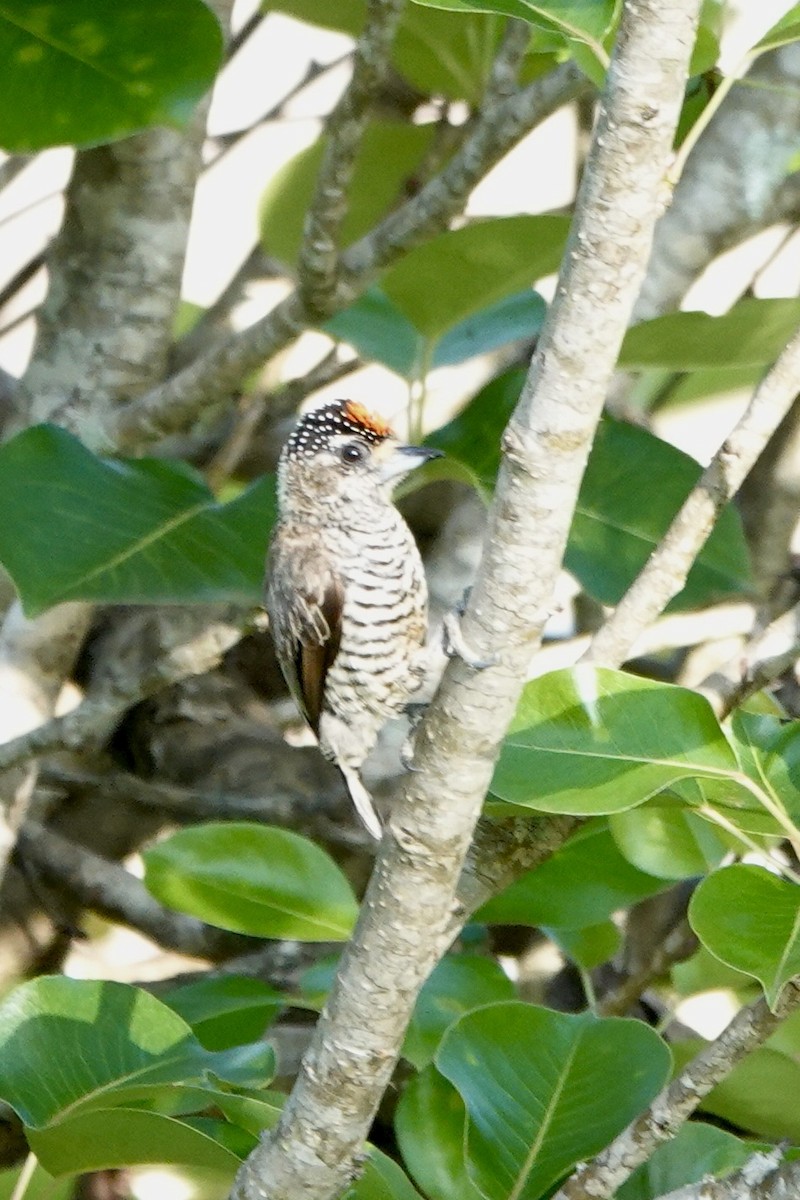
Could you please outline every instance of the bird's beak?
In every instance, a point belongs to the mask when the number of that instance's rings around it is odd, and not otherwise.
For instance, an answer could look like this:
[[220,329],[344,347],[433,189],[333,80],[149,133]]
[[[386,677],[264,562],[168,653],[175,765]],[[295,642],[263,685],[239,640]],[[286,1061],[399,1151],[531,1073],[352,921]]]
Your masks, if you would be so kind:
[[420,446],[395,446],[381,464],[381,481],[384,483],[400,479],[415,469],[436,458],[443,457],[443,452],[439,450]]

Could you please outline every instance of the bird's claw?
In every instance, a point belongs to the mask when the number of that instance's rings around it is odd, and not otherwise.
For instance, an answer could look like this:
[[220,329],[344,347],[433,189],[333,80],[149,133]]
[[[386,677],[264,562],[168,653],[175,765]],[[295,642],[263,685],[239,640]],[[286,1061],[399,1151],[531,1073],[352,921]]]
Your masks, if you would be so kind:
[[461,627],[461,616],[465,608],[461,607],[445,614],[442,626],[442,643],[444,652],[448,658],[458,657],[470,668],[477,671],[483,670],[496,664],[497,656],[493,655],[488,658],[484,658],[475,653],[464,639]]

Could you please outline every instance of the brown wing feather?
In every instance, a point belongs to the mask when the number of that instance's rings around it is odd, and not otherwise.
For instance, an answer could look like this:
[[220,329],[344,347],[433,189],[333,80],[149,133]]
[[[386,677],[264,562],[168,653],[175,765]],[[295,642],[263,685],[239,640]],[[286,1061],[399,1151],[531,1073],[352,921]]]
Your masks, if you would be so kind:
[[278,658],[289,688],[309,725],[318,734],[326,676],[339,650],[344,592],[341,580],[331,568],[320,539],[311,537],[306,530],[301,537],[285,526],[279,528],[270,547],[267,576],[266,606]]

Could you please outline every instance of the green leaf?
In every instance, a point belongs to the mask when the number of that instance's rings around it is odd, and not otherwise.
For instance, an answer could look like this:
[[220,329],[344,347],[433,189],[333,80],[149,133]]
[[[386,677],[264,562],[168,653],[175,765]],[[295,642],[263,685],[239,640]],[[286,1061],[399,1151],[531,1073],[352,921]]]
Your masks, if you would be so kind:
[[611,832],[625,857],[641,870],[667,880],[677,880],[705,874],[719,864],[729,849],[710,822],[687,809],[676,806],[662,806],[653,801],[639,808],[612,815],[609,820]]
[[526,20],[534,24],[557,30],[572,42],[588,47],[597,63],[603,67],[607,66],[608,58],[603,42],[614,20],[616,7],[614,0],[547,0],[537,3],[532,0],[415,0],[428,7],[467,12],[473,11],[497,13]]
[[[368,126],[357,153],[352,184],[348,192],[348,209],[341,228],[341,245],[345,247],[367,232],[387,213],[414,175],[433,138],[433,126],[415,126],[398,122],[376,121]],[[294,263],[301,243],[306,213],[313,196],[325,145],[324,137],[298,154],[273,175],[262,199],[260,213],[261,239],[266,250],[286,263]]]
[[766,366],[776,359],[800,324],[800,300],[746,298],[740,301],[727,313],[721,316],[711,316],[702,312],[677,312],[635,325],[626,334],[619,358],[619,366],[628,368],[667,367],[681,372],[712,367]]
[[491,794],[505,802],[542,811],[590,815],[619,812],[641,804],[685,777],[728,777],[738,771],[734,756],[707,700],[693,691],[606,669],[580,665],[547,674],[527,684],[501,751],[490,788]]
[[[392,63],[411,85],[427,94],[444,95],[451,99],[464,99],[475,105],[480,101],[504,24],[501,19],[476,13],[452,13],[421,9],[409,4],[402,15],[391,55]],[[363,28],[366,8],[364,0],[338,0],[334,5],[328,0],[268,0],[263,6],[266,10],[283,12],[305,21],[357,37]]]
[[731,739],[742,769],[756,784],[766,789],[776,805],[782,808],[796,824],[800,821],[800,788],[798,782],[800,767],[800,722],[786,720],[773,714],[752,712],[739,709],[734,714],[730,723]]
[[430,1200],[481,1200],[481,1195],[468,1176],[464,1156],[465,1106],[458,1091],[431,1065],[410,1081],[399,1102],[395,1118],[395,1132],[404,1161],[412,1177]]
[[575,929],[543,927],[543,931],[556,943],[565,956],[585,970],[591,970],[610,960],[620,949],[622,942],[622,936],[611,920]]
[[27,1126],[39,1129],[72,1116],[76,1111],[153,1097],[180,1084],[201,1087],[210,1073],[234,1083],[266,1084],[273,1067],[272,1052],[264,1045],[245,1047],[234,1052],[212,1053],[201,1047],[188,1026],[176,1013],[146,992],[125,984],[44,976],[15,988],[0,1008],[0,1096],[12,1106]]
[[95,457],[74,436],[52,425],[28,428],[0,448],[0,560],[14,580],[27,614],[32,616],[64,600],[94,600],[110,603],[256,602],[260,593],[266,539],[276,513],[273,478],[261,479],[229,504],[217,504],[204,483],[186,465],[153,459],[110,461]]
[[369,1154],[363,1172],[357,1181],[344,1195],[343,1200],[420,1200],[420,1196],[407,1177],[401,1167],[387,1155],[373,1147],[369,1147]]
[[[616,604],[639,573],[669,527],[676,512],[700,476],[701,468],[692,458],[640,428],[607,419],[601,423],[587,464],[565,557],[565,564],[589,593],[604,604]],[[732,505],[725,509],[690,572],[685,587],[669,608],[689,609],[745,592],[752,586],[749,559],[740,518]]]
[[722,1177],[738,1169],[753,1153],[756,1147],[726,1131],[707,1124],[691,1122],[684,1125],[673,1139],[657,1147],[648,1161],[636,1170],[616,1194],[617,1200],[652,1200],[709,1177]]
[[741,1003],[748,1003],[755,999],[759,991],[758,985],[753,978],[735,970],[723,963],[701,945],[695,953],[684,962],[675,964],[671,970],[672,983],[678,996],[690,996],[713,990],[727,990],[733,992]]
[[[762,1047],[750,1053],[701,1103],[701,1109],[741,1129],[775,1141],[785,1138],[800,1143],[800,1107],[786,1100],[797,1095],[800,1090],[800,1064],[792,1057],[767,1047]],[[675,1043],[672,1047],[678,1070],[707,1045],[698,1039]]]
[[359,909],[348,881],[332,859],[311,841],[282,829],[243,822],[210,823],[181,830],[145,852],[145,884],[161,903],[220,927],[259,937],[288,938],[304,941],[337,941],[349,938]]
[[795,4],[768,31],[753,48],[753,58],[767,51],[800,40],[800,4]]
[[474,955],[447,955],[436,967],[422,987],[401,1053],[419,1070],[428,1065],[434,1055],[443,1035],[452,1022],[466,1011],[494,1001],[515,999],[514,986],[497,963],[490,959]]
[[0,57],[4,65],[0,82],[0,145],[8,152],[25,153],[68,142],[84,146],[115,140],[156,124],[185,125],[197,100],[210,88],[222,57],[222,33],[211,10],[199,0],[170,0],[169,5],[154,5],[148,0],[126,0],[125,4],[99,6],[94,0],[60,0],[56,3],[33,4],[28,0],[0,0]]
[[[668,528],[675,513],[699,477],[701,469],[694,459],[638,427],[604,418],[598,430],[584,476],[564,562],[588,593],[605,604],[616,604],[639,573]],[[516,367],[491,380],[455,418],[428,439],[429,444],[446,452],[449,461],[463,463],[484,493],[491,493],[500,460],[500,439],[524,384],[525,372]],[[726,508],[689,574],[685,588],[669,607],[687,609],[748,591],[752,585],[748,554],[740,517],[733,506]],[[640,503],[646,493],[648,504]]]
[[[26,1182],[24,1192],[24,1200],[74,1200],[75,1181],[68,1178],[57,1182],[38,1162],[34,1167],[32,1174]],[[0,1171],[0,1200],[19,1200],[21,1193],[17,1189],[21,1186],[20,1181],[21,1171],[26,1168],[16,1167],[12,1169]]]
[[547,310],[545,302],[539,294],[529,289],[509,296],[480,310],[448,330],[436,345],[431,360],[432,367],[458,364],[474,356],[498,349],[513,341],[532,337],[541,330]]
[[116,1108],[80,1112],[61,1122],[28,1133],[31,1150],[52,1175],[57,1176],[146,1163],[182,1164],[214,1171],[230,1183],[240,1164],[240,1159],[216,1140],[191,1125],[159,1113],[132,1109]]
[[465,1140],[469,1173],[476,1186],[490,1200],[536,1200],[576,1162],[598,1152],[646,1106],[664,1084],[670,1069],[670,1052],[655,1032],[636,1020],[598,1020],[587,1014],[568,1015],[514,1001],[487,1006],[462,1016],[446,1033],[435,1059],[438,1070],[455,1085],[464,1101],[468,1113]]
[[281,1010],[294,1001],[260,980],[244,976],[228,975],[215,979],[205,979],[173,989],[162,996],[162,1000],[191,1026],[200,1043],[210,1050],[220,1050],[255,1041],[263,1036],[265,1030]]
[[482,907],[476,914],[476,920],[492,924],[516,924],[574,929],[595,925],[608,919],[610,915],[664,889],[665,882],[635,869],[620,853],[605,823],[597,820],[587,823],[559,850],[536,869],[527,873]]
[[755,977],[761,982],[770,1007],[774,1008],[784,984],[800,972],[800,889],[797,884],[781,879],[760,866],[734,865],[714,873],[704,880],[693,895],[689,910],[690,923],[703,944],[719,959],[738,970]]
[[445,232],[413,250],[382,276],[381,287],[390,300],[427,339],[438,339],[458,322],[532,284],[558,268],[569,228],[569,217],[546,215],[490,218],[475,221],[459,229]]

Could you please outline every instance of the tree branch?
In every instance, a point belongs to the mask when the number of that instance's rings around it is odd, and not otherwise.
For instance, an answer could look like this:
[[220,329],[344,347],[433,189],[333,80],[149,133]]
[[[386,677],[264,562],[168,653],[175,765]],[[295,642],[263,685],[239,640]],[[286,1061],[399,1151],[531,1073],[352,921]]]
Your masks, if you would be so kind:
[[622,663],[639,635],[658,617],[669,601],[681,591],[693,562],[709,536],[722,510],[736,493],[761,452],[791,406],[800,387],[800,331],[795,335],[757,389],[746,411],[702,475],[673,521],[665,536],[608,620],[595,635],[585,659],[611,666]]
[[697,1183],[687,1185],[659,1198],[659,1200],[794,1200],[800,1188],[800,1164],[797,1160],[781,1165],[784,1154],[784,1146],[778,1146],[768,1151],[760,1151],[753,1153],[738,1170],[721,1179],[706,1178]]
[[583,470],[616,358],[649,253],[655,216],[678,117],[700,0],[680,0],[666,7],[657,0],[639,0],[625,8],[559,286],[523,395],[504,439],[505,449],[482,564],[464,621],[465,638],[482,659],[497,655],[497,664],[478,674],[462,662],[452,660],[417,739],[417,772],[393,810],[354,936],[279,1125],[243,1165],[233,1190],[237,1200],[329,1200],[345,1187],[394,1064],[419,988],[451,937],[456,887],[500,744],[521,692],[530,656],[547,613]]
[[315,193],[306,217],[298,264],[298,279],[304,307],[319,320],[328,315],[337,287],[339,266],[339,240],[357,153],[378,88],[386,76],[393,42],[406,0],[367,0],[366,24],[355,48],[350,82],[326,123],[326,142],[316,182]]
[[[344,308],[366,289],[379,271],[407,250],[446,228],[449,219],[461,209],[473,187],[527,132],[586,88],[586,81],[572,64],[566,64],[508,99],[483,111],[470,135],[442,172],[368,235],[345,251],[341,259],[342,277],[335,294],[335,309]],[[187,367],[116,414],[105,432],[108,443],[124,451],[142,446],[190,426],[206,408],[239,384],[240,380],[300,334],[314,319],[296,289],[265,316],[247,329],[210,348]]]
[[551,1200],[609,1200],[637,1166],[646,1161],[658,1145],[672,1138],[710,1092],[745,1057],[765,1041],[784,1018],[800,1007],[800,978],[788,982],[782,992],[773,1013],[763,997],[740,1010],[720,1036],[701,1051],[655,1099],[648,1109],[591,1162],[580,1165]]
[[16,851],[47,881],[65,889],[80,905],[114,921],[138,930],[163,947],[188,955],[219,961],[254,946],[253,939],[231,933],[163,907],[150,894],[141,881],[118,864],[108,861],[36,822],[27,822],[20,831]]

